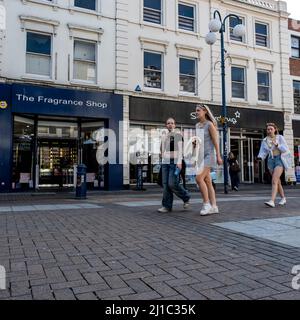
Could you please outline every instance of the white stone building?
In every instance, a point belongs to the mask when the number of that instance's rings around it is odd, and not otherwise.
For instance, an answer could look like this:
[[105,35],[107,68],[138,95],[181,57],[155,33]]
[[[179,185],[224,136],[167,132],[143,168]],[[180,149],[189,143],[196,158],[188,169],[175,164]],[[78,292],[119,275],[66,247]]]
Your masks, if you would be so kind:
[[[215,115],[220,117],[221,108],[220,40],[212,46],[206,45],[205,38],[214,10],[218,9],[222,15],[235,14],[241,18],[246,28],[246,35],[241,39],[232,35],[232,28],[238,22],[233,18],[227,20],[225,37],[226,59],[226,91],[228,111],[230,149],[238,155],[242,167],[241,180],[249,183],[266,181],[264,165],[256,159],[265,123],[269,121],[276,122],[292,147],[293,143],[292,122],[292,89],[289,71],[289,59],[290,51],[288,27],[288,15],[285,2],[268,0],[148,0],[0,0],[6,11],[6,28],[0,36],[0,77],[4,90],[8,84],[14,98],[19,97],[26,101],[11,100],[11,127],[2,130],[10,131],[11,147],[4,150],[4,154],[11,154],[0,161],[11,172],[0,178],[0,183],[3,190],[25,186],[37,188],[41,186],[60,185],[53,174],[48,172],[55,169],[54,163],[41,165],[41,152],[55,150],[55,142],[60,153],[71,159],[65,167],[63,186],[73,186],[76,172],[73,168],[78,163],[95,156],[97,145],[91,137],[98,128],[115,126],[117,120],[124,120],[122,129],[123,137],[117,142],[124,165],[106,168],[105,174],[97,172],[95,161],[88,164],[89,186],[115,188],[115,175],[123,177],[121,184],[128,185],[136,180],[135,166],[128,164],[130,156],[136,152],[132,145],[140,128],[154,137],[154,142],[149,142],[145,136],[139,142],[142,147],[143,167],[145,182],[154,183],[157,176],[157,161],[159,139],[166,117],[173,116],[187,138],[193,133],[195,121],[193,113],[196,102],[210,105]],[[21,143],[16,139],[18,127],[23,133],[27,126],[35,138],[28,147],[32,152],[31,159],[26,152],[16,153]],[[57,97],[55,108],[35,103],[44,87]],[[20,160],[29,162],[26,168],[18,168]],[[88,150],[85,142],[92,140],[93,152]],[[97,94],[95,105],[88,104],[93,94]],[[75,104],[76,108],[67,108],[63,103]],[[98,109],[108,105],[102,114]],[[27,93],[23,85],[31,86]],[[221,167],[218,173],[221,182],[222,174]],[[89,107],[84,110],[78,103]],[[128,133],[135,129],[133,136]],[[120,103],[123,112],[120,116]]]

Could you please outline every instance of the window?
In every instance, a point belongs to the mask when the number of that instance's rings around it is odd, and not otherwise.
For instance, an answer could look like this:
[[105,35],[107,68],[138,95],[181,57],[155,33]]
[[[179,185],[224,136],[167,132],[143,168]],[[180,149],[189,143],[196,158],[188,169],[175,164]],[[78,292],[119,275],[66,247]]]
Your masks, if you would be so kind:
[[162,55],[159,53],[148,52],[144,52],[144,86],[146,87],[162,89]]
[[294,99],[294,112],[298,114],[300,114],[300,81],[293,81],[293,85]]
[[96,44],[92,42],[88,42],[76,40],[74,42],[74,76],[73,74],[74,79],[83,80],[92,82],[96,82]]
[[229,21],[230,39],[236,41],[241,42],[245,42],[245,37],[238,37],[233,34],[233,30],[235,26],[242,23],[244,26],[245,24],[244,18],[240,18],[240,20],[239,20],[235,17],[231,16]]
[[143,17],[144,21],[153,23],[160,24],[162,23],[162,9],[161,0],[144,0],[144,10]]
[[195,93],[196,91],[196,60],[194,59],[180,58],[179,61],[180,67],[179,65],[180,73],[180,91],[187,92]]
[[246,99],[246,91],[245,72],[245,68],[241,67],[232,67],[231,70],[232,91],[232,98],[235,98]]
[[258,100],[261,101],[269,102],[271,101],[271,97],[270,72],[268,71],[258,71],[257,75],[258,83]]
[[295,58],[300,58],[300,38],[298,37],[293,36],[291,37],[292,53],[292,57]]
[[51,36],[37,33],[27,32],[26,58],[26,73],[39,75],[46,76],[50,77],[51,73]]
[[259,23],[255,23],[256,44],[257,46],[268,47],[269,47],[269,39],[268,30],[268,26],[267,24]]
[[74,0],[74,6],[77,7],[78,7],[91,10],[96,10],[96,0]]
[[183,4],[179,3],[178,6],[178,20],[179,26],[178,24],[179,29],[181,29],[191,31],[195,31],[195,7],[193,6]]

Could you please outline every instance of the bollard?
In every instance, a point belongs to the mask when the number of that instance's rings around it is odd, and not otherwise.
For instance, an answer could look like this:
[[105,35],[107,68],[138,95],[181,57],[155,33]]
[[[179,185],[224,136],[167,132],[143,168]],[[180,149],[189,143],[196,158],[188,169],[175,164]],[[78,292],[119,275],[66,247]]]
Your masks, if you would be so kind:
[[79,164],[77,167],[77,171],[76,188],[76,199],[86,199],[87,186],[86,183],[86,171],[87,167],[83,164]]

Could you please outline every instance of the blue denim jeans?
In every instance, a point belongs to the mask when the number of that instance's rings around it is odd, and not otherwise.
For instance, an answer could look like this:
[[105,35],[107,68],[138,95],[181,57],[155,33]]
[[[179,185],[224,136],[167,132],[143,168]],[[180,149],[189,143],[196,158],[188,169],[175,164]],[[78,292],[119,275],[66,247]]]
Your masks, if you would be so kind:
[[190,198],[188,191],[184,189],[182,185],[180,185],[180,175],[176,176],[175,177],[174,173],[176,169],[176,164],[162,164],[162,175],[163,191],[163,195],[162,206],[168,209],[172,209],[173,201],[173,194],[175,193],[176,196],[183,200],[183,202],[187,202]]
[[273,158],[269,156],[267,164],[268,166],[269,171],[272,173],[277,166],[283,167],[284,169],[283,161],[282,163],[281,156],[279,155],[275,156]]

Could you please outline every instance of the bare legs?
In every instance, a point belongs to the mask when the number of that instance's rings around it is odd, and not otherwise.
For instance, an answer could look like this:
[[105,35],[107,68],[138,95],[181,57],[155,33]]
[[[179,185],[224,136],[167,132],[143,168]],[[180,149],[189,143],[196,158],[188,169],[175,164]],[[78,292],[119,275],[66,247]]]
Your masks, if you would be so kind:
[[283,198],[285,197],[283,188],[281,182],[280,178],[283,172],[283,168],[279,166],[276,166],[272,174],[272,201],[275,201],[278,191],[279,191],[281,198]]
[[206,203],[210,202],[213,207],[217,206],[216,205],[216,199],[215,192],[213,187],[211,178],[210,173],[210,169],[209,167],[205,167],[201,173],[196,176],[196,181],[198,185],[203,198],[203,202]]

